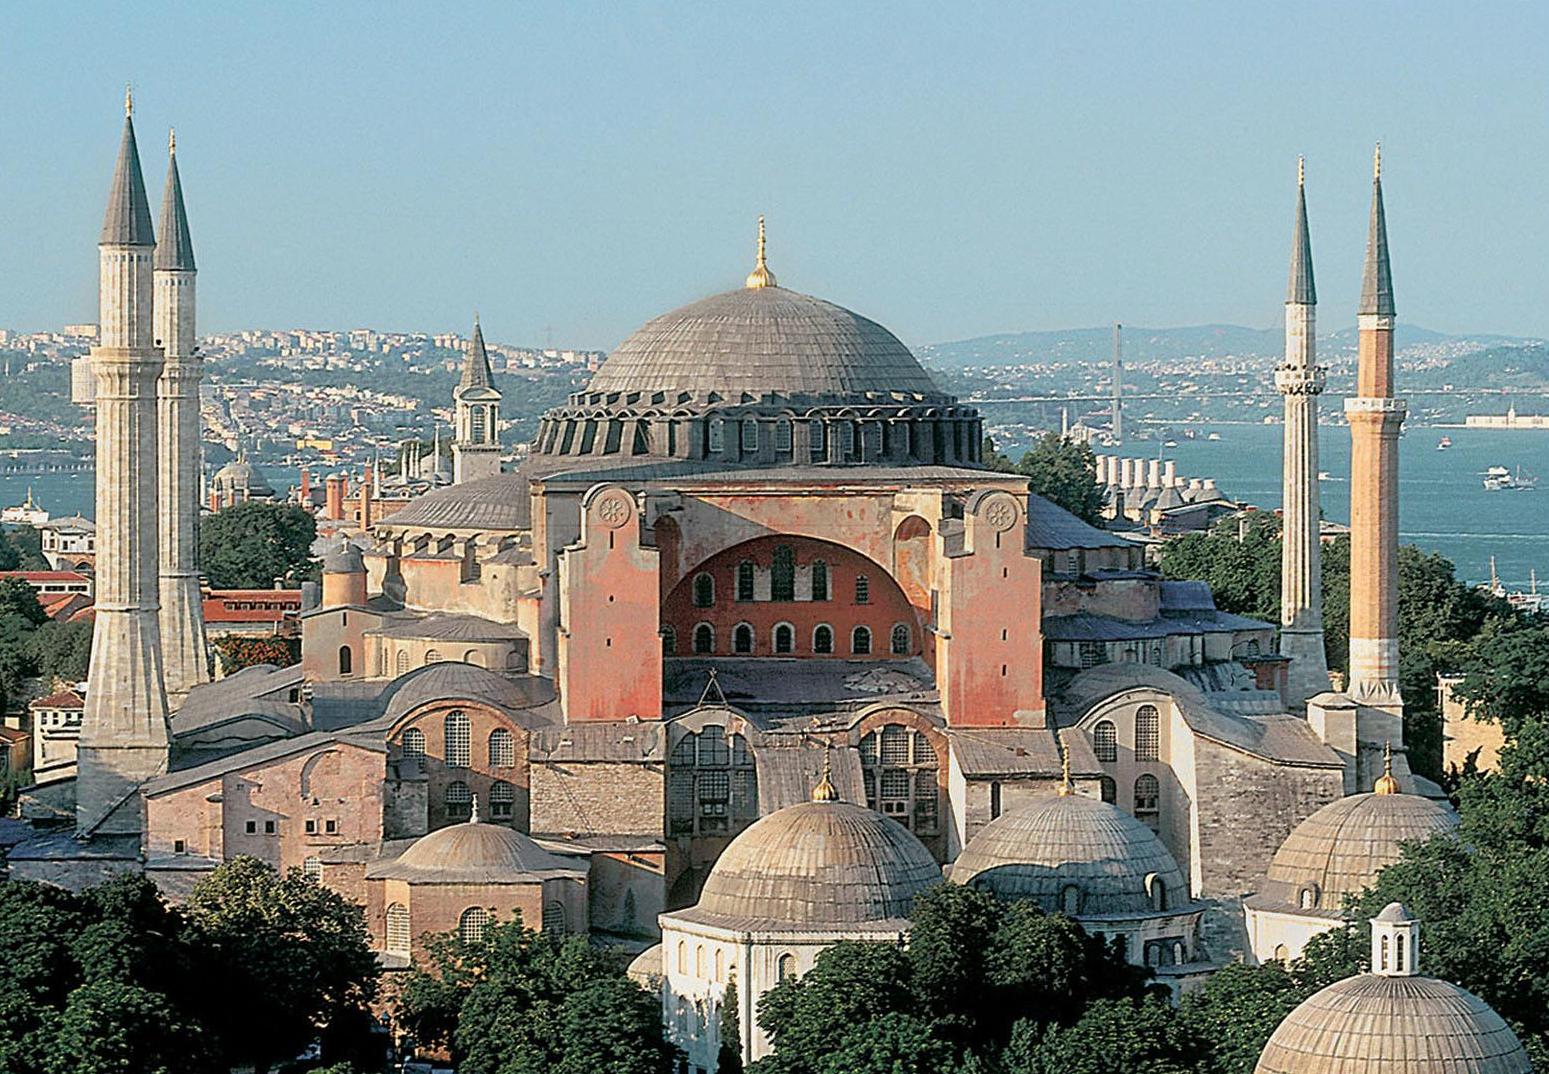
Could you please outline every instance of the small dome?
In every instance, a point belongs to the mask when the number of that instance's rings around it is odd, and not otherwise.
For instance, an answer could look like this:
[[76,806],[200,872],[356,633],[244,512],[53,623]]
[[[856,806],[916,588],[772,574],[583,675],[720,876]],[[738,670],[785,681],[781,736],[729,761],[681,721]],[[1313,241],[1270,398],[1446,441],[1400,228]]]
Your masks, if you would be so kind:
[[1427,840],[1434,834],[1455,832],[1458,822],[1456,814],[1444,804],[1417,795],[1386,793],[1363,793],[1339,799],[1313,813],[1292,831],[1275,855],[1254,902],[1274,903],[1332,914],[1339,913],[1346,895],[1359,894],[1371,885],[1380,870],[1401,858],[1401,843]]
[[1164,909],[1188,902],[1188,886],[1172,855],[1150,829],[1123,810],[1094,798],[1075,794],[1043,796],[992,821],[971,840],[952,866],[951,880],[987,890],[1003,898],[1032,898],[1048,913],[1064,909],[1064,893],[1073,884],[1078,890],[1080,916],[1155,914],[1155,884],[1164,885]]
[[[442,661],[418,668],[397,679],[389,688],[390,697],[384,711],[384,718],[394,722],[423,704],[453,701],[481,701],[513,713],[542,706],[553,700],[555,696],[552,680],[536,676],[508,676],[461,661]],[[527,723],[519,714],[518,722]]]
[[368,870],[368,877],[427,883],[494,883],[538,879],[560,875],[585,875],[585,871],[569,860],[544,850],[528,837],[508,827],[472,821],[441,828],[417,840],[394,861],[377,865]]
[[810,926],[826,932],[846,925],[895,923],[909,917],[916,894],[941,880],[941,869],[920,841],[899,823],[865,807],[844,802],[822,801],[792,804],[761,819],[736,837],[723,852],[706,879],[698,905],[684,915],[703,920],[716,918],[761,919],[773,924]]
[[244,458],[238,457],[220,468],[212,479],[216,486],[246,490],[250,493],[264,493],[273,494],[273,490],[259,470]]
[[1530,1074],[1532,1067],[1520,1042],[1498,1014],[1472,993],[1447,981],[1421,976],[1386,976],[1367,974],[1338,981],[1310,997],[1288,1015],[1268,1040],[1255,1069],[1255,1074],[1373,1074],[1435,1074]]
[[328,553],[323,559],[322,572],[326,574],[361,574],[366,572],[361,552],[353,543],[345,542],[342,546]]
[[771,394],[800,397],[845,397],[897,392],[945,398],[906,346],[883,326],[830,302],[775,286],[771,278],[767,285],[750,286],[703,299],[647,321],[614,350],[597,371],[586,392],[720,392],[732,401],[743,392],[758,398]]

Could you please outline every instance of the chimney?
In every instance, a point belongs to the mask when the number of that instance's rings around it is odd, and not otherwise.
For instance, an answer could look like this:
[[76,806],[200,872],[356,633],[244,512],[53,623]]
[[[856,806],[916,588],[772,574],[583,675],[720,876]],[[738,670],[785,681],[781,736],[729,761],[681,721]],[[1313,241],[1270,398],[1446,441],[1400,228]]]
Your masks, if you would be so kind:
[[304,466],[300,469],[300,498],[303,505],[310,504],[311,480],[310,469]]
[[1166,460],[1163,465],[1163,485],[1166,487],[1175,487],[1177,483],[1176,464],[1176,460]]
[[1161,467],[1160,460],[1153,459],[1148,461],[1148,468],[1147,485],[1151,488],[1159,488],[1161,483],[1160,478]]
[[334,520],[342,520],[344,516],[344,479],[342,475],[334,474],[327,477],[325,483],[325,517]]

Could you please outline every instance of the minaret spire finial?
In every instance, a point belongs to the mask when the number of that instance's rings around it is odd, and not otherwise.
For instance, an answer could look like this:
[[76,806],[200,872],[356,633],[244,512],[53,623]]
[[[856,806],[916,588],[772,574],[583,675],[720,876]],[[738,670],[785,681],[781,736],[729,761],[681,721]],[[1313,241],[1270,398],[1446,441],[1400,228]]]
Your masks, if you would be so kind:
[[1381,175],[1381,144],[1379,140],[1375,145],[1373,166],[1374,170],[1374,181],[1380,181]]
[[1056,793],[1063,798],[1074,794],[1075,790],[1071,777],[1070,756],[1069,751],[1056,731],[1056,745],[1061,757],[1061,782]]
[[125,99],[125,110],[126,118],[132,118],[133,110],[133,103],[132,84],[126,82]]
[[835,802],[840,799],[831,779],[831,747],[825,742],[824,747],[824,763],[820,779],[813,789],[811,797],[813,802]]
[[746,279],[745,284],[748,289],[757,289],[778,286],[775,276],[768,268],[766,258],[766,242],[765,219],[762,213],[758,219],[758,237],[756,266]]
[[176,143],[175,128],[169,128],[169,136],[168,147],[169,155],[175,155],[176,149]]
[[1392,771],[1393,754],[1391,742],[1384,742],[1384,774],[1376,780],[1374,784],[1373,793],[1383,795],[1398,794],[1401,790],[1400,786]]
[[1305,187],[1305,157],[1302,155],[1298,155],[1298,186]]

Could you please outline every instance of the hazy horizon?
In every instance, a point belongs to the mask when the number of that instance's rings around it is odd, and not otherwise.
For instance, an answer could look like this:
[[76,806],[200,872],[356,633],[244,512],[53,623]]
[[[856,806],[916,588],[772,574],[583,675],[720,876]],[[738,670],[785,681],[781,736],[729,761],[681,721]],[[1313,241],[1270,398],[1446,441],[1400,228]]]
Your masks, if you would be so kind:
[[1298,153],[1305,153],[1321,321],[1326,331],[1353,324],[1369,199],[1371,143],[1381,139],[1399,321],[1448,333],[1549,336],[1545,266],[1549,75],[1523,42],[1544,39],[1549,15],[1537,7],[1311,3],[1249,9],[1222,3],[1045,9],[903,5],[587,8],[455,4],[429,8],[343,4],[260,8],[12,7],[0,12],[0,126],[11,160],[0,176],[8,242],[0,246],[0,326],[31,330],[96,319],[96,240],[118,141],[124,81],[136,84],[136,127],[152,206],[159,209],[167,127],[174,126],[200,273],[201,330],[302,326],[466,332],[475,306],[495,339],[607,349],[651,315],[738,284],[751,266],[756,216],[769,216],[770,263],[783,285],[835,301],[889,326],[911,345],[1109,324],[1275,326],[1281,319]]

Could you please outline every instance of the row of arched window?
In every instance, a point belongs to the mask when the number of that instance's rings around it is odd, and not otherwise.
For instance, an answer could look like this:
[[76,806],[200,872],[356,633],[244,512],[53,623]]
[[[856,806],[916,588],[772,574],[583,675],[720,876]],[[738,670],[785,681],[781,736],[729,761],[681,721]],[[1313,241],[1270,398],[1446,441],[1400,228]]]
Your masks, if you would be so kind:
[[888,724],[862,737],[859,747],[867,806],[895,819],[919,835],[935,835],[939,827],[938,757],[927,736],[900,724]]
[[[1134,758],[1138,761],[1153,761],[1159,759],[1160,717],[1159,711],[1154,705],[1141,705],[1136,712],[1134,722]],[[1102,720],[1093,726],[1093,746],[1097,759],[1101,762],[1114,762],[1118,760],[1118,743],[1116,726],[1112,720]]]
[[[449,768],[471,768],[471,725],[468,715],[461,710],[454,710],[445,716],[443,726],[444,762]],[[488,764],[492,768],[508,768],[516,765],[516,745],[513,733],[508,728],[494,728],[487,739]],[[423,729],[411,726],[403,733],[402,750],[404,757],[423,761],[426,754],[426,741]]]
[[[776,546],[770,572],[770,602],[791,602],[796,601],[794,552],[787,546]],[[751,602],[757,600],[755,584],[756,566],[750,559],[738,563],[735,576],[735,599],[739,602]],[[825,602],[831,599],[830,570],[824,560],[812,561],[810,576],[810,601]],[[702,608],[714,607],[716,603],[716,579],[710,572],[699,572],[692,581],[693,605]],[[869,577],[863,573],[854,578],[854,604],[869,604]]]
[[668,781],[668,829],[672,835],[718,834],[730,832],[732,821],[750,821],[758,818],[758,792],[756,767],[745,737],[738,733],[727,734],[724,728],[711,724],[696,733],[686,734],[675,746],[669,758]]
[[[444,792],[444,806],[447,820],[467,820],[471,815],[473,796],[467,783],[455,779],[447,785]],[[487,805],[489,819],[505,820],[513,817],[516,796],[514,785],[505,781],[496,781],[491,784]]]
[[[797,650],[797,633],[793,623],[778,623],[770,630],[770,650],[777,655],[795,654]],[[737,655],[752,655],[756,650],[756,630],[750,623],[739,623],[732,629],[730,652]],[[714,655],[717,651],[714,625],[700,622],[693,629],[692,650],[695,655]],[[835,653],[835,630],[830,624],[819,624],[812,629],[810,652],[823,655]],[[892,655],[905,656],[911,652],[912,632],[907,624],[900,623],[893,626],[888,640]],[[873,651],[873,634],[868,626],[855,626],[850,635],[850,655],[870,655]],[[677,634],[673,627],[667,626],[662,629],[663,654],[667,656],[677,655]]]
[[[693,976],[701,980],[717,983],[725,983],[728,973],[735,973],[735,964],[728,965],[724,950],[718,947],[708,959],[705,945],[697,944],[693,952],[692,969]],[[686,976],[690,974],[690,963],[687,942],[680,940],[676,948],[676,965],[678,974]]]
[[[399,649],[394,657],[393,674],[400,676],[406,674],[413,669],[413,659],[407,649]],[[484,668],[486,661],[484,653],[476,649],[467,649],[461,656],[461,662]],[[447,656],[438,650],[430,649],[424,653],[422,667],[448,660]],[[339,650],[340,674],[350,674],[351,655],[348,645]],[[506,654],[507,670],[521,669],[522,664],[522,654],[514,648]],[[384,647],[379,653],[378,674],[385,678],[389,672],[389,655]]]

